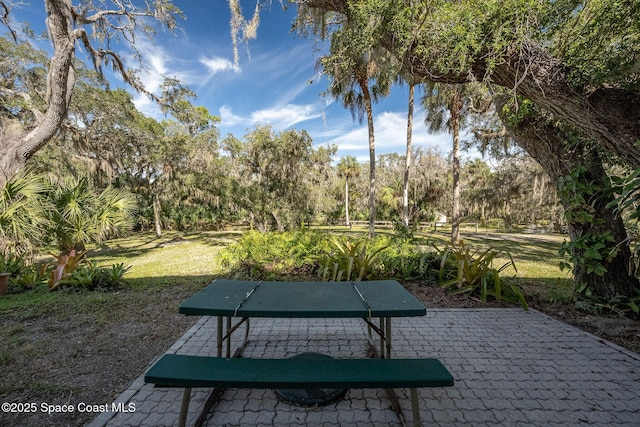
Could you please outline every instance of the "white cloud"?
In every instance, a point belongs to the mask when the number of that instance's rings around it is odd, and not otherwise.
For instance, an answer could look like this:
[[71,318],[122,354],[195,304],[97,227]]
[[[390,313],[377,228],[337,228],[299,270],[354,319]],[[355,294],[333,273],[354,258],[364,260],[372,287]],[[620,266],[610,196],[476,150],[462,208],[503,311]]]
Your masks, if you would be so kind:
[[215,74],[219,72],[228,70],[236,72],[240,72],[240,67],[239,67],[228,60],[220,57],[209,58],[202,56],[199,60],[200,63],[204,65],[209,71],[211,75]]
[[225,127],[239,127],[243,126],[246,128],[269,124],[277,131],[283,130],[302,122],[314,119],[321,117],[321,113],[316,111],[315,107],[311,105],[306,105],[286,104],[288,105],[277,106],[252,112],[249,116],[241,116],[234,114],[229,106],[223,105],[219,110],[221,118],[221,125]]
[[207,68],[207,73],[206,77],[204,77],[200,83],[200,87],[204,86],[207,83],[216,75],[225,72],[232,71],[236,73],[240,73],[241,71],[240,67],[227,59],[218,57],[209,58],[205,56],[200,56],[199,62]]
[[[384,112],[374,117],[374,132],[376,155],[390,152],[405,153],[406,149],[407,118],[406,113],[390,112]],[[343,156],[348,154],[355,155],[359,158],[369,159],[358,152],[368,151],[368,130],[366,122],[351,129],[333,129],[331,133],[339,135],[322,142],[338,146],[338,155]],[[451,138],[448,134],[429,134],[424,124],[414,119],[412,138],[413,147],[428,147],[439,148],[441,152],[450,152]]]
[[[136,43],[137,47],[143,56],[143,60],[146,65],[147,69],[139,73],[139,77],[146,90],[157,95],[166,75],[187,83],[191,80],[190,71],[181,70],[175,66],[180,63],[165,50],[159,46],[153,45],[146,41],[142,40]],[[158,105],[150,100],[145,94],[135,94],[133,100],[134,104],[139,111],[148,116],[158,119],[162,118],[162,114]]]
[[252,124],[271,124],[277,129],[286,129],[298,123],[321,117],[320,113],[315,111],[315,108],[311,105],[305,105],[287,104],[284,105],[256,111],[251,114],[251,120]]
[[244,118],[233,113],[231,107],[227,106],[228,105],[223,105],[219,110],[220,115],[221,119],[221,124],[224,126],[233,126],[248,122]]

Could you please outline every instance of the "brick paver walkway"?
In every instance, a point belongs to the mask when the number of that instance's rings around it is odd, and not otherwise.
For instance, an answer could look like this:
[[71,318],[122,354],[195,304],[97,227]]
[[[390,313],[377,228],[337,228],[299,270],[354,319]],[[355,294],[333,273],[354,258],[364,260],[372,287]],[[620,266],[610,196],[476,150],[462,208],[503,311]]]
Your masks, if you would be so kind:
[[[533,310],[526,312],[520,309],[429,309],[426,317],[394,320],[394,357],[437,357],[451,371],[456,381],[454,388],[420,389],[422,423],[441,426],[473,425],[538,426],[561,425],[640,426],[640,356]],[[228,389],[208,418],[206,426],[400,426],[384,390],[350,390],[342,400],[320,408],[302,408],[279,401],[272,390],[248,390]],[[243,354],[248,357],[286,357],[309,351],[329,354],[335,357],[362,357],[367,353],[366,326],[360,320],[290,319],[252,319],[250,342]],[[135,404],[135,411],[127,413],[103,413],[89,426],[163,426],[177,424],[182,390],[156,389],[144,383],[141,376],[116,401]],[[215,320],[203,318],[168,351],[186,354],[215,355]],[[206,400],[208,389],[194,389],[188,422],[192,424]],[[407,419],[411,423],[411,408],[408,390],[398,389],[397,393]],[[242,330],[237,333],[239,341]]]

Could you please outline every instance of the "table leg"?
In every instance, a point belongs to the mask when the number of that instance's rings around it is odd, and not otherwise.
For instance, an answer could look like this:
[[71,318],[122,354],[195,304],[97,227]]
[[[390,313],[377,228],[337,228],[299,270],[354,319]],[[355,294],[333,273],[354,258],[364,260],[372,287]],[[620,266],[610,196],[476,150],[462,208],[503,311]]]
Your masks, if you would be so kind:
[[384,318],[380,316],[379,321],[379,327],[380,333],[379,331],[380,344],[379,342],[380,350],[380,358],[386,358],[385,349],[385,326]]
[[226,328],[225,332],[227,336],[226,343],[226,357],[229,358],[231,357],[231,332],[230,334],[231,326],[231,318],[229,315],[226,319]]
[[417,389],[415,388],[411,388],[410,391],[412,403],[413,422],[414,426],[415,427],[420,427],[421,425],[421,421],[419,405]]
[[223,334],[223,318],[222,316],[218,316],[217,321],[217,357],[222,357]]
[[[245,318],[232,327],[232,320],[230,316],[225,317],[227,322],[223,322],[223,316],[218,316],[217,329],[217,356],[222,357],[223,344],[226,342],[226,357],[231,358],[231,335],[242,323],[246,322],[246,327],[244,341],[233,353],[233,357],[240,357],[245,348],[248,343],[248,337],[250,330],[250,325],[249,318]],[[194,425],[196,427],[201,427],[204,423],[210,412],[216,404],[224,392],[225,388],[221,387],[214,387],[206,401],[201,412]],[[222,329],[225,323],[226,323],[226,330]],[[185,415],[185,423],[186,421],[186,413]]]
[[392,318],[388,317],[385,320],[385,331],[386,353],[386,358],[390,359],[391,358],[392,346],[392,334],[391,319]]
[[178,427],[185,427],[188,413],[188,409],[190,401],[191,393],[191,388],[184,388],[183,394],[180,413]]

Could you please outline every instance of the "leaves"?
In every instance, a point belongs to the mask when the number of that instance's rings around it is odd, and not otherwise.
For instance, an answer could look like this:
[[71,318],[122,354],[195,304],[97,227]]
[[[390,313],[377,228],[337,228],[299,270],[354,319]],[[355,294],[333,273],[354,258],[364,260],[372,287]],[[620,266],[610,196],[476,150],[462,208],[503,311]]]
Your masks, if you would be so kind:
[[62,285],[64,280],[68,279],[73,275],[75,271],[85,259],[86,251],[78,252],[71,250],[67,255],[60,255],[50,254],[57,259],[57,263],[54,268],[50,273],[50,277],[48,283],[49,290],[56,290]]
[[510,253],[506,253],[509,260],[496,269],[493,264],[495,260],[501,253],[492,247],[482,250],[473,251],[461,240],[457,243],[452,243],[441,249],[434,245],[435,249],[441,257],[439,277],[441,287],[449,288],[453,294],[479,295],[481,301],[486,301],[488,297],[492,297],[499,301],[503,300],[520,304],[525,309],[529,309],[523,294],[515,284],[503,281],[500,276],[506,269],[512,267],[517,274],[515,263]]
[[382,251],[388,248],[389,245],[375,247],[372,251],[368,246],[370,242],[366,240],[353,240],[348,238],[341,240],[334,238],[332,243],[337,252],[328,253],[324,272],[328,271],[330,265],[333,269],[332,280],[337,281],[342,280],[343,276],[345,281],[355,280],[359,281],[368,278],[374,265]]

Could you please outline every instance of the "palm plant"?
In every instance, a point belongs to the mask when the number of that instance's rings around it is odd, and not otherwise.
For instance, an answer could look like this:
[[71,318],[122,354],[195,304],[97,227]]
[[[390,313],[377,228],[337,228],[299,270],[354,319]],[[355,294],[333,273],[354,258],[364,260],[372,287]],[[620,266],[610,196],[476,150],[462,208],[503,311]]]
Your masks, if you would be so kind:
[[450,289],[453,294],[479,295],[484,303],[490,295],[498,301],[502,300],[520,304],[524,309],[528,309],[528,305],[521,290],[513,283],[505,281],[500,276],[502,272],[511,266],[517,274],[516,266],[510,253],[506,252],[509,260],[499,267],[494,267],[494,262],[501,252],[491,247],[487,249],[473,251],[461,240],[455,243],[451,243],[443,249],[433,246],[441,258],[439,277],[441,287]]
[[344,27],[342,31],[333,33],[331,41],[330,54],[322,58],[321,62],[325,73],[331,77],[330,86],[328,91],[330,95],[339,100],[351,111],[353,117],[362,121],[364,113],[367,117],[369,153],[369,236],[373,238],[376,215],[375,143],[372,104],[389,93],[392,73],[391,57],[380,47],[372,43],[373,35],[378,29],[377,25],[373,25],[374,21],[379,23],[379,12],[374,4],[370,10],[366,5],[351,10],[352,15],[349,20],[350,24]]
[[30,252],[33,248],[32,242],[41,241],[42,235],[41,230],[47,227],[49,223],[44,212],[48,209],[46,200],[43,196],[48,190],[48,185],[42,176],[35,175],[24,169],[20,174],[7,182],[0,196],[0,252],[5,255],[12,253],[18,255]]
[[473,103],[482,97],[483,93],[479,84],[453,85],[446,85],[435,83],[424,84],[425,92],[422,102],[426,112],[425,121],[430,132],[440,132],[445,130],[451,132],[453,140],[452,153],[452,176],[453,180],[452,227],[451,241],[455,244],[460,240],[460,158],[460,141],[459,136],[461,127],[463,127],[471,113],[478,113],[487,108],[489,103],[485,101],[485,107],[481,109],[474,108]]
[[68,178],[58,182],[55,190],[51,195],[54,208],[51,214],[51,219],[55,226],[53,233],[60,249],[64,254],[73,250],[84,251],[86,244],[90,242],[100,242],[108,238],[114,237],[124,231],[128,230],[132,224],[135,205],[133,198],[125,190],[109,187],[96,195],[86,178]]
[[345,225],[350,227],[349,210],[349,182],[350,178],[359,176],[360,172],[360,167],[355,157],[351,156],[343,157],[338,164],[338,175],[345,178]]

